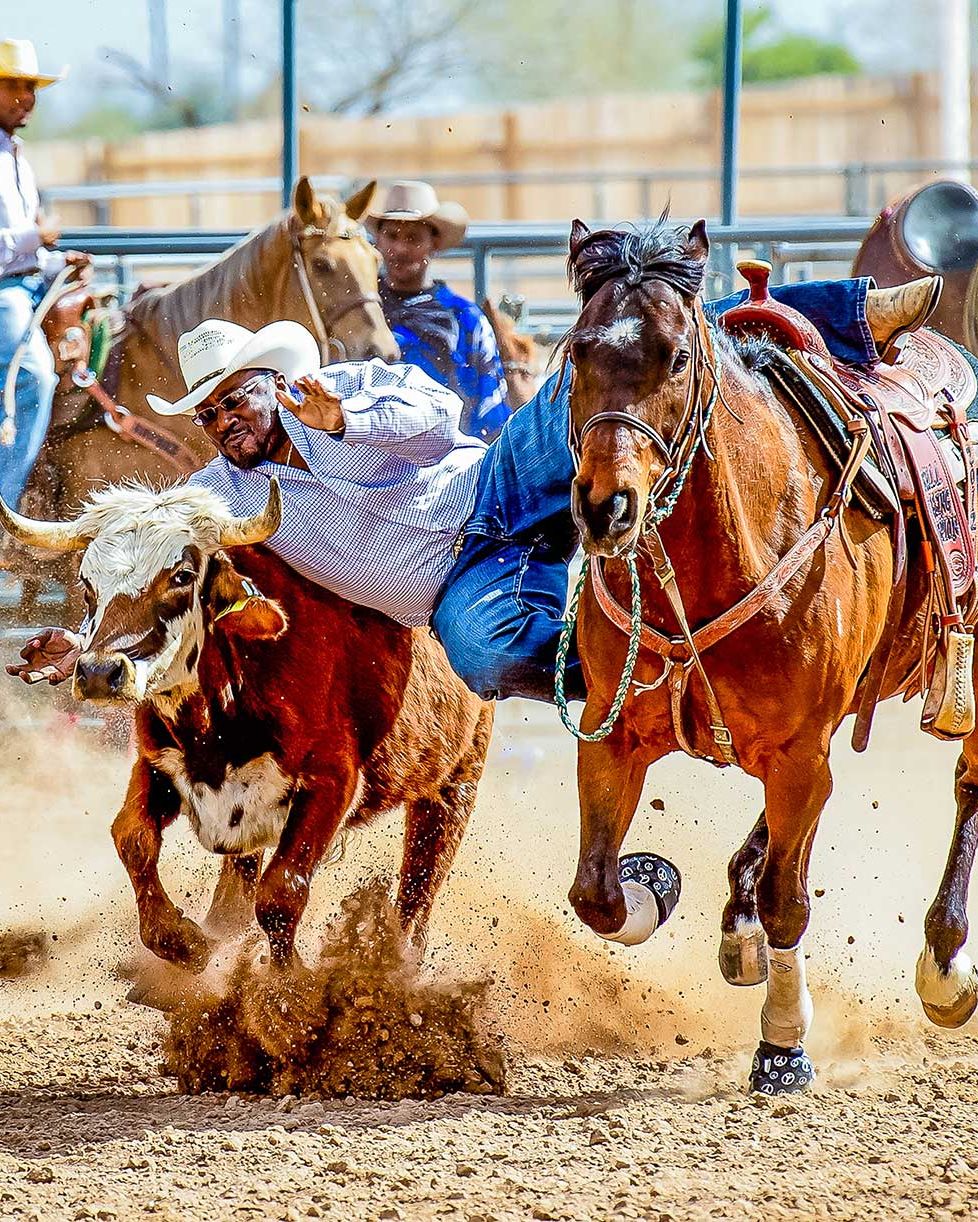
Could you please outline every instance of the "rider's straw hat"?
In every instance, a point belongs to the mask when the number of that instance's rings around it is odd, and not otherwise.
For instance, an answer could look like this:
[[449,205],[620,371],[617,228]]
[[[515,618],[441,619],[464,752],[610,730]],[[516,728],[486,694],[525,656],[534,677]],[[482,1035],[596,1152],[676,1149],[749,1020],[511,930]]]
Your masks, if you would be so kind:
[[440,202],[433,187],[428,183],[420,181],[397,181],[390,184],[382,202],[371,209],[364,223],[375,236],[382,220],[424,221],[430,225],[436,236],[436,249],[443,250],[457,245],[464,237],[468,223],[468,214],[460,204],[450,201]]
[[62,68],[58,74],[43,74],[39,72],[36,49],[30,40],[9,39],[0,41],[0,78],[32,80],[39,89],[64,79],[67,74],[67,68]]
[[187,395],[172,403],[156,395],[147,395],[148,404],[159,415],[189,414],[228,376],[246,369],[267,369],[283,374],[289,382],[319,370],[321,362],[318,344],[306,327],[291,321],[274,322],[254,332],[230,322],[210,318],[181,336],[178,343],[178,356],[181,372],[188,388]]

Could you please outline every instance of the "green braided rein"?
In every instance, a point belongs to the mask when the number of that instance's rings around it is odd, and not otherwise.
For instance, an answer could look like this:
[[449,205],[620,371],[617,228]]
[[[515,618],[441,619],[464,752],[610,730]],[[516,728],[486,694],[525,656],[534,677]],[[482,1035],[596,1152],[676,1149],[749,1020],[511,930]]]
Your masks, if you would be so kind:
[[564,690],[566,663],[577,618],[579,600],[588,575],[591,557],[586,555],[573,593],[567,617],[564,622],[558,646],[555,679],[555,698],[562,722],[569,732],[582,741],[599,742],[611,733],[623,706],[631,681],[639,650],[642,624],[641,590],[637,565],[633,552],[624,557],[630,573],[632,592],[631,618],[629,640],[624,666],[615,696],[606,718],[595,731],[588,733],[575,726],[569,714]]

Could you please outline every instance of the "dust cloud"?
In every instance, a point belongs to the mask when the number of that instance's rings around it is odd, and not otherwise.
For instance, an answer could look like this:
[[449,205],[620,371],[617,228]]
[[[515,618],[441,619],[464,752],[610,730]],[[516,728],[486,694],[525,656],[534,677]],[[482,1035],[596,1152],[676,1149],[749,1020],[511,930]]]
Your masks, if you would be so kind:
[[[643,947],[623,948],[603,943],[579,925],[566,900],[577,857],[577,809],[573,744],[550,709],[512,702],[502,707],[478,806],[455,868],[436,906],[423,981],[487,981],[467,998],[471,1020],[459,1045],[474,1065],[483,1054],[476,1032],[501,1032],[509,1056],[567,1057],[598,1053],[652,1054],[662,1059],[751,1050],[757,1041],[763,990],[730,988],[719,976],[715,958],[728,857],[748,832],[763,801],[759,785],[742,775],[673,756],[654,767],[624,850],[656,849],[678,863],[685,881],[682,901],[668,924]],[[833,757],[837,788],[822,820],[812,866],[813,917],[806,943],[816,1018],[809,1045],[828,1078],[841,1080],[884,1039],[920,1038],[927,1029],[912,987],[924,913],[936,890],[953,820],[954,749],[919,734],[912,709],[882,708],[869,753],[857,758],[840,739]],[[10,976],[0,986],[0,1018],[122,1003],[129,985],[118,967],[131,958],[137,939],[133,898],[109,837],[110,822],[123,796],[129,765],[126,753],[55,693],[23,690],[4,694],[0,771],[4,796],[0,850],[0,928],[13,932]],[[402,821],[397,815],[352,837],[344,859],[319,873],[299,949],[315,975],[314,987],[301,992],[301,1006],[330,1004],[323,965],[339,970],[328,948],[344,926],[340,903],[376,876],[396,870]],[[193,916],[206,912],[218,866],[183,827],[166,833],[161,873],[176,902]],[[252,977],[241,967],[221,1000],[239,1028],[253,1034],[267,1015],[266,996],[249,1009]],[[209,1083],[202,1062],[207,1032],[194,1052],[192,1030],[177,1026],[173,1038],[185,1087],[198,1090]],[[281,1048],[265,1048],[259,1078],[286,1088]],[[371,1050],[386,1024],[384,997],[360,1035]],[[306,1048],[323,1089],[348,1089],[332,1069]],[[431,1066],[418,1052],[420,1080]],[[345,1039],[338,1021],[329,1039]],[[398,985],[410,994],[417,980]]]

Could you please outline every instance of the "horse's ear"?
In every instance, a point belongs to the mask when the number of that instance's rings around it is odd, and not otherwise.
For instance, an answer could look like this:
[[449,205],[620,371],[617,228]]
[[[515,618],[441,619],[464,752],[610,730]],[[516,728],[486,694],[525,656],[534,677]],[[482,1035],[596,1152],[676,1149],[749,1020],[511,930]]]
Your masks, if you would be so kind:
[[587,225],[580,219],[574,219],[571,228],[569,242],[570,257],[575,258],[582,243],[591,231]]
[[324,208],[307,176],[301,176],[296,184],[293,195],[293,209],[304,226],[317,226],[323,219],[326,214]]
[[344,202],[344,206],[347,216],[357,222],[366,212],[369,207],[377,187],[377,180],[372,180],[365,186],[347,198]]
[[691,226],[686,243],[685,254],[687,258],[705,265],[709,254],[710,244],[707,232],[706,221],[700,218]]

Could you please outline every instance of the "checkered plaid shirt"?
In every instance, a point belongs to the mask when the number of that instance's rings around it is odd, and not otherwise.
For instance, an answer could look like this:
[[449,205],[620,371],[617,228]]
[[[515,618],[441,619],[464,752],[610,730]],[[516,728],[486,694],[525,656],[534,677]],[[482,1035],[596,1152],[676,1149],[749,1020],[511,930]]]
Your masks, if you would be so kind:
[[266,504],[270,477],[276,474],[281,484],[284,520],[267,545],[304,576],[353,602],[374,608],[405,625],[427,624],[436,595],[452,563],[453,544],[472,509],[484,444],[459,432],[460,398],[414,366],[374,361],[332,364],[318,374],[323,384],[341,399],[345,428],[342,439],[308,427],[283,408],[280,420],[309,470],[266,461],[249,470],[237,468],[221,455],[188,478],[191,484],[208,487],[223,497],[236,515],[253,515]]

